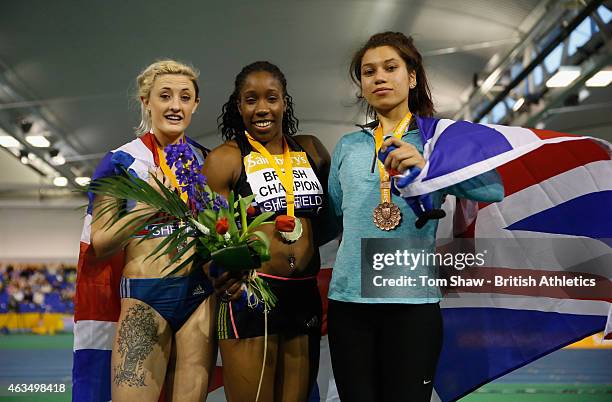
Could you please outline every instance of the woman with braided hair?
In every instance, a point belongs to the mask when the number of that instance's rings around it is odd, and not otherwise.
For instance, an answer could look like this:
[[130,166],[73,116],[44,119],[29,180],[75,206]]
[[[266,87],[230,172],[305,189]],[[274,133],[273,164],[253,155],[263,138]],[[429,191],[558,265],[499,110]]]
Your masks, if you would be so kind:
[[222,359],[225,390],[228,401],[306,401],[314,383],[318,369],[321,314],[321,304],[316,278],[320,266],[319,245],[316,221],[325,203],[327,178],[330,159],[328,152],[316,137],[305,135],[295,136],[299,121],[294,117],[293,101],[287,90],[286,79],[278,67],[262,60],[248,65],[236,76],[234,91],[222,109],[219,127],[226,142],[208,154],[203,170],[211,189],[227,197],[230,191],[243,196],[254,195],[255,201],[250,209],[252,213],[273,211],[277,216],[275,225],[265,224],[259,228],[269,237],[271,259],[258,269],[258,275],[268,283],[279,301],[267,315],[260,309],[247,306],[241,275],[224,272],[216,278],[215,287],[221,298],[217,318],[217,331]]

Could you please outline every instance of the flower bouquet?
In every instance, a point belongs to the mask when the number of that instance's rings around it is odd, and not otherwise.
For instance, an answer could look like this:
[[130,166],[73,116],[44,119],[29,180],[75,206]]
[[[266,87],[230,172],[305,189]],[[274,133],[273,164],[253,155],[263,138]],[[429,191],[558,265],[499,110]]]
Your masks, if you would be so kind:
[[[250,270],[246,282],[246,298],[250,307],[263,307],[267,312],[275,305],[276,299],[266,282],[257,276],[255,269],[270,259],[269,240],[263,232],[256,230],[260,225],[268,222],[273,213],[267,212],[255,216],[255,208],[251,205],[255,196],[234,198],[233,192],[229,196],[229,200],[211,190],[190,146],[185,143],[168,145],[165,149],[167,165],[166,176],[171,175],[173,166],[176,174],[175,189],[168,189],[155,175],[151,175],[158,189],[136,175],[133,171],[122,168],[124,174],[95,180],[89,185],[87,190],[97,195],[111,196],[103,200],[96,219],[111,214],[103,229],[107,229],[122,222],[124,227],[136,226],[133,234],[146,233],[140,237],[140,242],[154,237],[152,229],[159,225],[171,225],[173,229],[157,246],[147,258],[159,259],[164,255],[172,256],[165,270],[170,270],[166,275],[173,275],[196,260],[206,262],[210,261],[228,271]],[[137,201],[159,211],[144,219],[142,209],[133,207]],[[128,200],[123,208],[117,208],[117,200]],[[194,247],[196,252],[188,254]],[[253,218],[249,223],[246,216]]]

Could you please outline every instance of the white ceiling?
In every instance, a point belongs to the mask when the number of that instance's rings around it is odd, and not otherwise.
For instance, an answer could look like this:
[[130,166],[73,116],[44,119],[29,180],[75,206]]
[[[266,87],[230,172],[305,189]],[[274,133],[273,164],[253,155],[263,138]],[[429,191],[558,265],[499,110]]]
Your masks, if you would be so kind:
[[[353,51],[373,33],[390,29],[412,34],[425,59],[437,109],[443,115],[451,115],[461,104],[460,96],[471,83],[473,74],[482,70],[493,55],[507,53],[532,22],[529,14],[543,1],[533,0],[446,0],[380,1],[369,0],[197,1],[50,1],[22,0],[2,3],[0,17],[0,59],[7,69],[0,72],[28,101],[37,104],[46,117],[53,120],[62,137],[80,155],[98,155],[133,138],[132,129],[138,122],[138,104],[133,100],[136,74],[153,60],[168,57],[190,62],[201,70],[201,105],[188,134],[210,147],[220,144],[216,120],[233,87],[234,77],[245,64],[258,60],[268,60],[280,66],[288,80],[288,90],[294,98],[301,131],[316,134],[331,150],[340,135],[352,129],[354,124],[363,122],[363,114],[355,103],[356,88],[349,81],[348,66]],[[38,186],[41,181],[36,175],[3,149],[0,153],[0,191],[22,185]],[[0,121],[13,125],[26,109],[12,105],[0,105]],[[465,45],[473,50],[461,50]]]

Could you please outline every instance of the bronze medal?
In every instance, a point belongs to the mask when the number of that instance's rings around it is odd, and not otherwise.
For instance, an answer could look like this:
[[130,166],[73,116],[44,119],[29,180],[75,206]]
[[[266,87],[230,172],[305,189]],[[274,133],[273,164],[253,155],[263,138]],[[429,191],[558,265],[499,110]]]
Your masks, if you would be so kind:
[[401,220],[401,212],[398,206],[391,202],[384,202],[379,204],[374,210],[373,215],[373,219],[374,223],[378,228],[382,230],[389,231],[395,229],[399,224]]
[[[389,231],[394,229],[400,224],[401,218],[401,212],[398,206],[391,201],[391,188],[390,177],[383,164],[380,160],[376,159],[379,171],[380,179],[380,183],[381,201],[373,212],[373,222],[380,230]],[[409,111],[397,125],[393,132],[394,137],[400,139],[409,125],[412,115]],[[374,132],[375,148],[375,155],[377,155],[383,143],[383,135],[380,123]]]

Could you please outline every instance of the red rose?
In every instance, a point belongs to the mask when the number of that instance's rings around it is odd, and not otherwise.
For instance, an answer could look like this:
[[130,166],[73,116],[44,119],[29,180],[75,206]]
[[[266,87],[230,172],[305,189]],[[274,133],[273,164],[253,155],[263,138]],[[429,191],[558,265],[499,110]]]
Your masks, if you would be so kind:
[[224,235],[228,230],[229,226],[228,221],[226,217],[221,217],[223,218],[218,219],[215,226],[216,232],[221,235]]
[[251,204],[252,205],[249,205],[246,211],[248,217],[252,217],[256,215],[257,211],[255,207]]
[[291,232],[294,230],[295,226],[295,218],[287,215],[279,215],[275,220],[275,227],[278,231],[283,232]]

